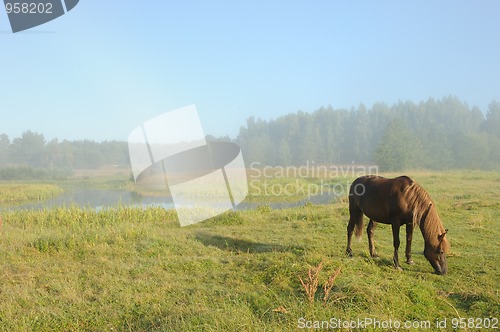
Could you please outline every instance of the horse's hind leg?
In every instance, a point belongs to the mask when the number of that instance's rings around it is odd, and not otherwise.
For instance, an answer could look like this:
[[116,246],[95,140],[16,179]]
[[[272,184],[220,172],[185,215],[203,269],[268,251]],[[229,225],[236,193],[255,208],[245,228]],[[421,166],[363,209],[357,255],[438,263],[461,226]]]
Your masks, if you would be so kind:
[[367,231],[369,248],[370,255],[374,258],[378,256],[375,250],[374,241],[374,230],[377,224],[377,223],[370,219],[370,220],[367,227]]
[[349,207],[350,217],[349,222],[347,228],[347,244],[346,253],[348,257],[352,257],[353,256],[353,252],[351,248],[352,238],[353,233],[356,227],[357,227],[356,235],[360,235],[360,231],[358,234],[358,231],[360,228],[362,232],[362,228],[363,220],[363,215],[362,211],[358,208],[352,206],[352,203],[350,203],[350,209]]
[[411,249],[412,239],[413,229],[414,229],[412,221],[411,221],[406,224],[406,263],[411,265],[414,264],[414,263],[411,257]]
[[351,218],[352,219],[351,217],[347,227],[347,244],[346,253],[348,257],[352,257],[353,256],[353,252],[351,246],[352,239],[352,235],[354,231],[355,225],[355,223],[351,222]]

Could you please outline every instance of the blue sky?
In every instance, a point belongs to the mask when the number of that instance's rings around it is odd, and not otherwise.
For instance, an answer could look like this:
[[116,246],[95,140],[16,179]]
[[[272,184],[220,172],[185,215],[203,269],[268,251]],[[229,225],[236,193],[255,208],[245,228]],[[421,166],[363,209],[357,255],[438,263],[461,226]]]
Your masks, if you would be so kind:
[[392,104],[400,100],[418,101],[452,95],[486,112],[489,102],[500,99],[500,2],[496,1],[308,1],[229,1],[225,2],[213,1],[103,1],[82,0],[67,14],[51,22],[20,33],[12,34],[4,8],[0,8],[0,132],[16,138],[28,129],[44,134],[46,138],[109,140],[125,140],[135,127],[161,113],[195,103],[206,134],[235,136],[248,117],[269,119],[300,110],[311,112],[322,106],[349,108],[364,103],[368,108],[377,101]]

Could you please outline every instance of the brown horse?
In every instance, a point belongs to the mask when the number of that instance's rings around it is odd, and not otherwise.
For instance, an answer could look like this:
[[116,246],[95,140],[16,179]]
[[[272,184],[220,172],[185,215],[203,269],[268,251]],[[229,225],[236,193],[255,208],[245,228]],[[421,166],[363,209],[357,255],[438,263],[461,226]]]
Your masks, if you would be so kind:
[[446,253],[449,248],[449,244],[445,236],[447,232],[444,228],[433,203],[427,192],[419,185],[408,177],[403,176],[392,179],[388,179],[378,176],[371,175],[357,178],[351,185],[349,195],[349,207],[350,217],[347,229],[347,255],[352,257],[351,240],[354,229],[356,236],[360,239],[363,229],[363,213],[370,219],[367,229],[370,255],[377,258],[373,239],[374,229],[378,223],[392,224],[394,252],[393,260],[395,268],[401,269],[398,258],[398,249],[400,244],[399,233],[401,225],[406,225],[406,260],[407,264],[413,264],[411,257],[411,248],[412,236],[414,227],[419,226],[425,242],[424,254],[437,274],[447,274],[447,268]]

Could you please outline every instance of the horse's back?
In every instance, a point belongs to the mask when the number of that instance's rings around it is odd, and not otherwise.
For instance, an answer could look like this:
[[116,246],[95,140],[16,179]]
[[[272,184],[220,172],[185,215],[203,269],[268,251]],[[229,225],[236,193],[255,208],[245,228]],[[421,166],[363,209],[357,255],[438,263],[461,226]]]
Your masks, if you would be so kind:
[[[357,178],[351,185],[350,194],[358,195],[362,193],[367,194],[374,191],[383,194],[383,191],[404,191],[405,189],[413,184],[413,180],[405,175],[391,179],[375,175],[365,175]],[[364,187],[364,191],[355,189],[361,189],[362,185]]]
[[402,176],[392,179],[385,178],[380,176],[372,175],[358,177],[352,184],[350,189],[349,198],[350,209],[359,209],[368,217],[378,222],[384,223],[393,216],[404,212],[405,206],[403,199],[403,195],[407,188],[413,184],[413,180],[406,176]]

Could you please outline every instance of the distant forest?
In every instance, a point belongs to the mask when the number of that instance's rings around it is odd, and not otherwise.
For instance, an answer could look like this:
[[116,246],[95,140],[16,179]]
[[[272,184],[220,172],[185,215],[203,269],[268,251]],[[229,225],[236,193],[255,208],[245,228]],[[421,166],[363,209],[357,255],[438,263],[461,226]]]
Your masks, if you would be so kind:
[[[271,120],[249,118],[234,141],[241,146],[247,166],[254,162],[259,162],[261,166],[272,165],[282,166],[312,164],[377,164],[384,170],[402,170],[412,168],[439,169],[500,169],[500,103],[493,101],[485,114],[476,107],[471,107],[455,97],[446,97],[440,100],[429,99],[417,104],[410,101],[402,102],[389,106],[383,103],[374,104],[370,110],[362,104],[356,108],[346,109],[335,109],[330,106],[321,108],[312,113],[299,111]],[[47,142],[42,134],[26,131],[19,137],[11,140],[6,134],[0,134],[0,179],[7,179],[24,172],[26,177],[37,177],[47,170],[60,174],[70,175],[73,169],[86,169],[110,166],[129,167],[128,142],[118,141],[95,142],[90,140],[73,141],[53,139]],[[227,137],[223,138],[207,137],[208,140],[231,140]]]
[[26,131],[19,137],[11,141],[7,135],[0,133],[0,180],[40,178],[65,178],[72,175],[74,169],[95,169],[107,166],[129,167],[128,142],[114,141],[95,142],[90,140],[72,141],[65,140],[61,141],[54,139],[46,142],[44,135],[30,131]]
[[286,115],[270,121],[248,119],[246,126],[241,128],[238,138],[238,142],[244,153],[246,163],[257,161],[264,165],[297,165],[314,162],[318,164],[376,164],[385,170],[402,170],[411,168],[440,169],[460,168],[465,169],[500,169],[500,103],[493,101],[485,115],[478,107],[470,107],[455,97],[446,97],[440,100],[429,99],[418,104],[408,101],[389,106],[380,102],[368,109],[363,105],[350,109],[335,109],[331,107],[323,107],[312,113],[299,112]]

